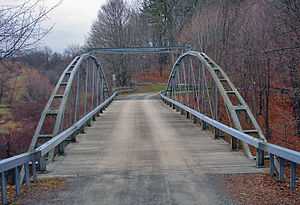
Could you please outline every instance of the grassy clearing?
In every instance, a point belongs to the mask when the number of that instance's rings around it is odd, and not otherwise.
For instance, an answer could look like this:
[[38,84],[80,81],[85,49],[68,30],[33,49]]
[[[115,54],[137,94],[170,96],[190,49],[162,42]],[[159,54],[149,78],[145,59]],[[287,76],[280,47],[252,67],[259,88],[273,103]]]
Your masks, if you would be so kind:
[[140,93],[156,93],[166,89],[166,85],[164,84],[148,84],[146,85],[138,86],[137,88],[137,92]]
[[6,115],[10,114],[10,110],[9,109],[6,105],[0,104],[0,115]]
[[8,130],[4,128],[0,127],[0,135],[4,135],[8,134]]

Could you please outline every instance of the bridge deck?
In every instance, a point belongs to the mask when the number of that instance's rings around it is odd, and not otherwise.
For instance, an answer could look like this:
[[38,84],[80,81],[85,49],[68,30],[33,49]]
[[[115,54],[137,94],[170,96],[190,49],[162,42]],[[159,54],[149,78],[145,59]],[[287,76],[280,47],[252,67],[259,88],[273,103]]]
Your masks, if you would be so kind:
[[[230,200],[225,196],[219,193],[218,182],[214,174],[239,173],[260,172],[255,167],[255,162],[246,158],[242,153],[230,151],[230,146],[220,140],[214,140],[209,132],[205,132],[179,114],[172,111],[165,105],[158,100],[146,95],[137,95],[114,101],[105,113],[88,129],[86,134],[80,135],[78,139],[79,143],[68,145],[66,152],[66,156],[58,159],[49,168],[48,176],[65,176],[69,185],[65,191],[56,194],[41,204],[58,204],[64,200],[64,204],[126,204],[130,205],[139,204],[231,204]],[[39,204],[35,202],[30,204]]]

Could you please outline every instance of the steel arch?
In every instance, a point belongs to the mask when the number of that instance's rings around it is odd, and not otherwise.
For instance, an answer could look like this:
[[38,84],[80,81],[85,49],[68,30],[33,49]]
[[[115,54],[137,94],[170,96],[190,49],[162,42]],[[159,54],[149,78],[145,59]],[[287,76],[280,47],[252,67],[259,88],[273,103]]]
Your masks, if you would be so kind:
[[[212,78],[220,95],[223,100],[228,114],[232,123],[233,127],[245,133],[253,136],[253,133],[258,138],[266,142],[266,139],[259,125],[249,107],[237,89],[222,68],[218,65],[204,53],[195,51],[188,51],[180,56],[174,64],[170,75],[166,92],[167,96],[174,99],[176,97],[178,90],[181,90],[182,85],[178,85],[178,79],[182,68],[181,64],[183,64],[184,59],[190,57],[195,58],[201,62]],[[245,113],[254,129],[244,129],[238,115],[242,111]],[[248,145],[242,142],[242,144],[245,154],[250,158],[254,158],[252,154]],[[232,138],[231,141],[233,149],[238,149],[238,142]],[[239,101],[239,105],[235,105],[230,97],[228,97],[231,95],[235,96],[238,101]],[[183,85],[185,86],[192,87],[192,90],[204,88],[199,85]],[[194,92],[187,88],[182,92]]]
[[[103,102],[109,97],[110,92],[104,72],[101,65],[94,56],[87,54],[82,54],[82,55],[75,57],[71,63],[67,67],[61,75],[43,111],[31,142],[28,152],[32,152],[38,146],[46,142],[75,123],[83,116],[91,111]],[[54,150],[48,154],[48,160],[52,160],[55,154]],[[61,143],[58,148],[59,152],[63,153],[64,143]],[[44,128],[50,124],[51,129],[45,132]],[[52,122],[47,122],[48,116],[53,118]],[[41,167],[46,165],[40,164]]]

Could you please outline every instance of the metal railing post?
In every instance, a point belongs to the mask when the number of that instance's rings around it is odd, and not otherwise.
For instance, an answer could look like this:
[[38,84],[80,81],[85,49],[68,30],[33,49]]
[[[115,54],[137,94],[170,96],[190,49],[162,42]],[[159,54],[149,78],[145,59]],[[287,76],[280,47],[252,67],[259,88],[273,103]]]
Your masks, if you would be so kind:
[[80,133],[83,134],[85,134],[85,127],[83,125],[80,129]]
[[279,173],[278,180],[280,181],[284,181],[285,176],[284,178],[285,172],[285,159],[284,159],[280,157],[279,160],[279,171],[278,175]]
[[29,162],[27,162],[27,164],[26,162],[24,166],[25,172],[25,182],[28,187],[30,184],[30,177],[29,166]]
[[258,148],[256,150],[256,167],[259,168],[263,168],[264,166],[264,161],[265,155],[263,149],[264,151],[264,145],[265,147],[264,143],[260,142],[259,141]]
[[92,126],[91,121],[91,120],[90,118],[87,122],[87,126],[90,127]]
[[273,154],[271,153],[269,154],[270,158],[270,175],[273,176],[275,175],[275,158]]
[[36,165],[36,161],[35,158],[32,162],[32,172],[33,182],[36,182],[37,180],[37,176]]
[[7,181],[5,172],[2,172],[1,175],[1,195],[2,203],[3,205],[7,205],[8,204],[7,193]]
[[184,115],[184,110],[182,109],[180,109],[180,114],[183,115]]
[[42,156],[39,160],[39,171],[43,172],[47,171],[47,161],[45,156]]
[[19,166],[15,167],[15,188],[16,196],[19,196],[20,192],[20,184],[19,175],[20,177],[19,172],[19,167],[17,167]]
[[192,114],[193,123],[196,124],[198,123],[198,121],[197,117],[196,117],[193,115]]
[[236,138],[232,137],[231,138],[231,150],[234,151],[238,151],[239,149],[239,142]]
[[207,130],[208,128],[208,126],[206,122],[204,121],[202,121],[201,125],[202,123],[202,130]]
[[73,135],[72,133],[71,140],[71,142],[75,143],[76,141],[77,143],[77,138],[76,138],[79,133],[80,133],[80,131],[76,131]]
[[186,118],[189,119],[190,119],[190,113],[188,112],[186,112]]
[[63,142],[59,144],[58,147],[58,151],[59,155],[64,155],[65,151],[64,152],[65,146],[65,142]]
[[296,187],[296,181],[297,177],[296,174],[297,168],[297,164],[295,162],[291,162],[291,167],[290,176],[291,174],[290,181],[290,189],[293,191],[295,191]]
[[217,139],[220,137],[220,131],[216,128],[214,128],[213,132],[214,130],[214,138]]

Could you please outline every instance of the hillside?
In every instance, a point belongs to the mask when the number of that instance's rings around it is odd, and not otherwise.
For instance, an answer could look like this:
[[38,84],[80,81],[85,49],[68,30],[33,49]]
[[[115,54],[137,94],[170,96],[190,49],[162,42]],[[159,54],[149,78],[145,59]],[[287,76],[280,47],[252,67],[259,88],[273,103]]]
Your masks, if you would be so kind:
[[0,134],[1,158],[14,155],[26,151],[31,140],[33,133],[42,110],[46,102],[52,87],[47,77],[43,75],[35,69],[27,67],[19,63],[7,62],[0,67],[1,73],[0,81],[5,88],[1,97],[0,112]]

